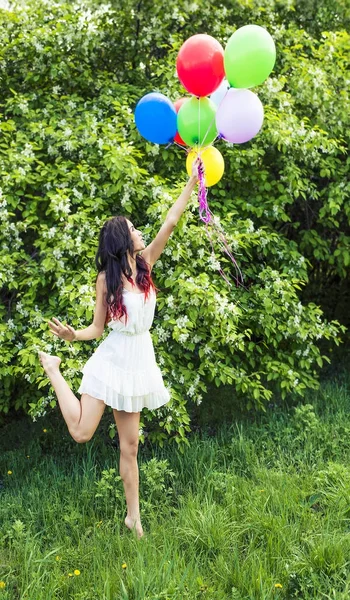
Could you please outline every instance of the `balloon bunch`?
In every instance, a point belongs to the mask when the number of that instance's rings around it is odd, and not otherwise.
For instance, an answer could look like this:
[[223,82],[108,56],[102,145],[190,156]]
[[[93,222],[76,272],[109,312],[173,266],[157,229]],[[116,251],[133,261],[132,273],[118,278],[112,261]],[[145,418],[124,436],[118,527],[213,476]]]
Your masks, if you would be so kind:
[[[199,199],[200,217],[207,227],[210,222],[224,243],[224,251],[229,255],[235,266],[237,286],[244,279],[231,253],[219,227],[217,227],[207,203],[207,188],[217,183],[224,174],[224,160],[218,149],[212,146],[217,139],[239,144],[246,142],[253,138],[262,127],[264,116],[263,106],[257,95],[248,88],[262,84],[272,71],[276,57],[275,43],[269,33],[262,27],[255,25],[246,25],[236,30],[228,40],[225,50],[215,38],[206,34],[197,34],[187,39],[181,47],[176,60],[177,74],[182,85],[193,96],[179,98],[174,103],[164,95],[156,92],[148,93],[140,99],[135,110],[135,120],[137,128],[141,135],[149,141],[159,144],[175,144],[181,147],[186,147],[187,156],[186,165],[187,173],[191,174],[193,161],[199,156],[203,169],[199,174]],[[228,281],[220,268],[221,275]]]

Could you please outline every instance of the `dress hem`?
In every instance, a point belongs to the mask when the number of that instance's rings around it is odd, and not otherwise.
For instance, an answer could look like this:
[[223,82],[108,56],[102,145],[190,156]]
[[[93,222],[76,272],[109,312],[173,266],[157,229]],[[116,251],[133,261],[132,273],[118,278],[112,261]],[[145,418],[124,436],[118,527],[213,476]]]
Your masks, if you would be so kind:
[[106,405],[114,409],[131,413],[141,412],[142,408],[147,408],[149,410],[155,410],[168,403],[171,399],[170,394],[164,395],[164,391],[158,392],[152,392],[145,397],[143,396],[138,396],[130,397],[117,394],[117,398],[109,399],[105,397],[100,397],[103,395],[97,391],[94,392],[89,386],[84,385],[80,385],[78,392],[80,395],[85,393],[99,400],[103,401]]

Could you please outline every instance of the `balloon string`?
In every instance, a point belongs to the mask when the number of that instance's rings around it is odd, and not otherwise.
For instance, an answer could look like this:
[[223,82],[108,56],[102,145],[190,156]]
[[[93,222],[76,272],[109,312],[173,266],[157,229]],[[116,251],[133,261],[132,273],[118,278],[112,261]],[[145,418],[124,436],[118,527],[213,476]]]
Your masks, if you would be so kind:
[[172,143],[176,145],[179,147],[187,153],[187,151],[188,153],[187,148],[175,141]]
[[[228,249],[227,243],[225,239],[225,244],[227,248],[225,251],[230,257],[234,265],[236,273],[236,276],[230,274],[235,281],[237,287],[243,287],[247,291],[249,291],[244,284],[243,276],[239,268],[237,263],[232,255]],[[206,232],[212,248],[212,255],[216,256],[215,255],[214,247],[213,245],[212,238],[209,232],[209,225],[215,229],[216,233],[218,233],[217,227],[214,221],[210,223],[210,224],[206,223]],[[221,275],[230,286],[232,285],[225,275],[225,272],[221,268],[221,267],[219,262],[219,271]]]
[[[211,121],[205,134],[201,144],[199,145],[203,146],[206,138],[213,123],[216,118],[216,114],[220,107],[228,92],[228,90],[227,90],[216,109],[215,113]],[[223,137],[220,133],[217,137],[220,139]],[[216,137],[214,141],[217,139]],[[212,143],[214,143],[213,141]]]
[[200,130],[200,97],[198,97],[198,143],[199,147],[201,145]]
[[[209,208],[207,200],[207,189],[204,182],[204,166],[199,154],[198,176],[199,182],[198,196],[199,202],[199,209],[200,219],[206,224],[206,232],[212,248],[212,253],[215,257],[215,253],[208,226],[210,224],[216,232],[224,245],[224,251],[227,253],[234,265],[236,273],[236,277],[232,277],[235,279],[237,286],[241,285],[245,288],[243,276],[235,259],[230,251],[226,240],[219,228],[216,224],[213,216]],[[220,266],[219,271],[221,275],[230,286],[231,284]]]

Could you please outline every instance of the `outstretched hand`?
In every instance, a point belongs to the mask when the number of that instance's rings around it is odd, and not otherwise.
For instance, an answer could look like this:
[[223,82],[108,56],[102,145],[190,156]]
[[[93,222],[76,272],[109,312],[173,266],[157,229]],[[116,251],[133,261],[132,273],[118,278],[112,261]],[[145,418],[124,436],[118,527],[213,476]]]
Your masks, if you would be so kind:
[[64,326],[57,318],[53,318],[54,324],[52,321],[48,321],[50,328],[51,333],[56,336],[67,341],[74,341],[76,338],[76,332],[74,328],[67,324]]
[[198,156],[192,165],[192,171],[191,176],[194,178],[196,178],[196,182],[200,181],[199,180],[198,170],[202,168],[202,162],[199,156]]

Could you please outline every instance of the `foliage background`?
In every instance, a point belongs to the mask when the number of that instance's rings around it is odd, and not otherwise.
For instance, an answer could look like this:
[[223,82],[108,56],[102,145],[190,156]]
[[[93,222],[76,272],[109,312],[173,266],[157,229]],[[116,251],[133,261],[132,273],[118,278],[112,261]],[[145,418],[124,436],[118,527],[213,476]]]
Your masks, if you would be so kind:
[[[87,327],[93,317],[95,269],[93,263],[99,228],[111,214],[124,214],[143,230],[146,243],[155,235],[186,180],[183,152],[177,148],[165,149],[142,140],[133,124],[133,110],[140,96],[157,89],[174,99],[185,94],[175,75],[175,59],[182,42],[194,33],[207,32],[224,45],[236,28],[251,22],[267,27],[277,45],[277,62],[270,78],[256,90],[266,110],[263,131],[249,143],[239,146],[219,143],[227,165],[223,180],[209,192],[209,205],[220,223],[245,275],[249,291],[227,286],[218,274],[198,212],[195,194],[153,272],[160,291],[152,334],[158,360],[173,401],[159,410],[156,424],[150,411],[142,412],[140,440],[146,423],[151,440],[185,442],[190,426],[189,405],[199,406],[210,382],[230,386],[232,403],[261,409],[274,397],[277,402],[292,391],[300,394],[318,385],[318,373],[334,342],[338,344],[349,322],[345,304],[349,298],[349,159],[346,152],[349,130],[347,72],[349,9],[347,2],[241,1],[228,6],[224,3],[168,2],[66,3],[34,0],[0,12],[0,123],[1,313],[0,338],[2,348],[0,412],[27,410],[35,420],[57,404],[37,358],[38,349],[62,355],[64,376],[74,390],[80,384],[80,368],[102,340],[70,345],[51,337],[46,322],[54,316],[79,328]],[[217,256],[226,273],[230,264],[217,248]]]

